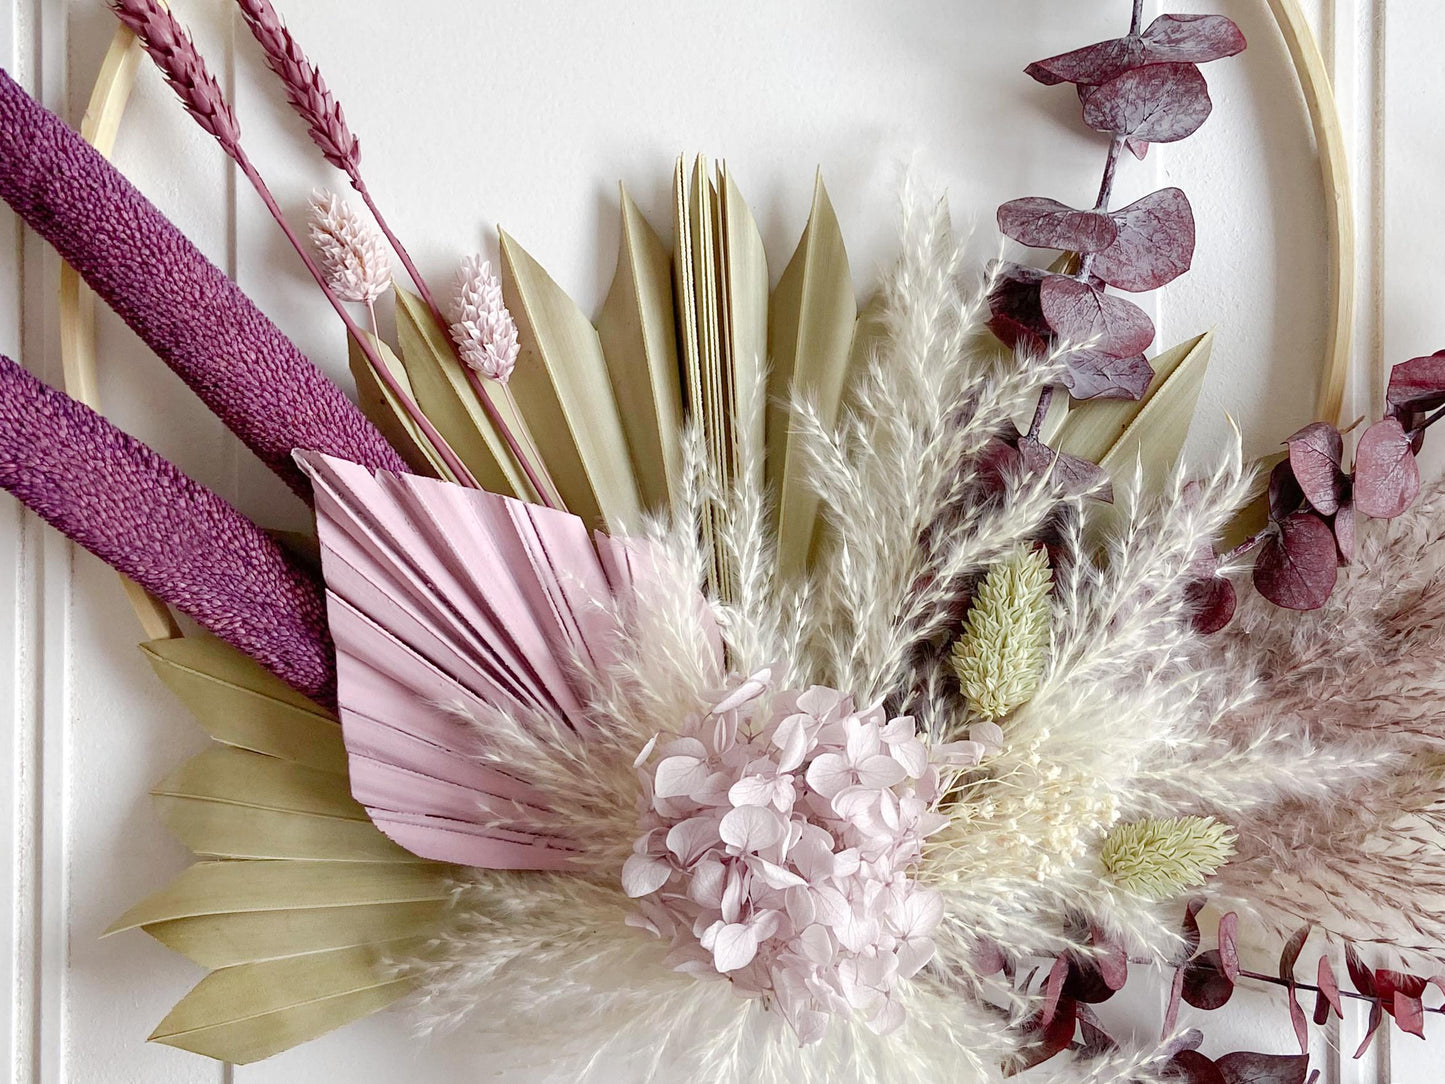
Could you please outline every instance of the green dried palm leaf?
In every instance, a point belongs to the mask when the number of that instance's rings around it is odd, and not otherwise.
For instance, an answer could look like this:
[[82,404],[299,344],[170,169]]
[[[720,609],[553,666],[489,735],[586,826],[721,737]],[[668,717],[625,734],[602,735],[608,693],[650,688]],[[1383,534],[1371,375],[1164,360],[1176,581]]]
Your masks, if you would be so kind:
[[420,950],[426,942],[421,938],[413,938],[223,968],[212,972],[183,999],[151,1034],[150,1040],[237,1064],[248,1064],[281,1052],[391,1004],[410,990],[409,981],[388,976],[387,961],[403,958]]
[[285,684],[247,656],[219,640],[201,636],[150,641],[140,645],[159,677],[181,699],[215,741],[344,776],[347,769],[346,752],[336,717]]
[[857,316],[857,304],[846,251],[837,219],[819,174],[809,220],[798,247],[773,293],[768,343],[773,364],[769,382],[769,411],[767,420],[768,482],[777,496],[779,563],[785,575],[804,569],[811,546],[819,500],[805,480],[806,464],[788,420],[788,403],[795,392],[815,402],[826,425],[835,423],[847,374]]
[[[375,372],[370,359],[355,338],[349,340],[349,365],[358,390],[358,400],[361,408],[413,470],[419,473],[455,482],[456,477],[404,406]],[[387,344],[375,336],[365,333],[402,392],[414,401],[415,395],[404,367]]]

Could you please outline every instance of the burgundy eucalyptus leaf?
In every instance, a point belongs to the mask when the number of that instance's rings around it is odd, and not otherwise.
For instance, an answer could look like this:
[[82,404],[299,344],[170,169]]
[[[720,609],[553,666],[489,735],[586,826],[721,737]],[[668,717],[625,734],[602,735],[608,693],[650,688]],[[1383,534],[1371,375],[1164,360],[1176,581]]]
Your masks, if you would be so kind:
[[1421,997],[1429,985],[1428,980],[1421,977],[1387,969],[1375,969],[1374,978],[1377,995],[1384,1004],[1386,1011],[1392,1013],[1394,994],[1403,993],[1408,997]]
[[1087,459],[1056,452],[1035,439],[1026,437],[1020,439],[1018,449],[1024,468],[1033,473],[1050,476],[1067,495],[1089,495],[1105,503],[1112,503],[1113,495],[1107,472]]
[[1342,1001],[1337,979],[1330,958],[1326,955],[1320,957],[1317,968],[1317,985],[1322,996],[1337,1016],[1343,1017]]
[[1201,935],[1197,919],[1198,915],[1207,904],[1207,897],[1197,896],[1191,898],[1187,903],[1181,930],[1185,950],[1181,958],[1186,960],[1197,951],[1201,940]]
[[1143,59],[1145,48],[1142,38],[1134,36],[1103,41],[1033,63],[1024,72],[1045,86],[1068,82],[1084,87],[1097,86],[1138,65]]
[[1266,541],[1256,561],[1252,578],[1261,595],[1281,608],[1299,611],[1319,609],[1329,598],[1337,581],[1339,565],[1334,533],[1324,521],[1312,513],[1298,512],[1281,521],[1279,534]]
[[1144,292],[1162,287],[1190,269],[1196,242],[1196,227],[1191,205],[1185,193],[1176,187],[1156,192],[1111,215],[1118,229],[1116,240],[1095,256],[1091,270],[1108,284],[1130,292]]
[[1130,137],[1125,139],[1125,147],[1137,160],[1142,161],[1147,158],[1151,145],[1148,141]]
[[1107,987],[1114,992],[1122,990],[1128,979],[1128,955],[1123,945],[1110,939],[1100,931],[1095,930],[1090,938],[1094,949],[1093,960]]
[[1065,359],[1066,370],[1062,379],[1063,385],[1075,400],[1140,400],[1154,380],[1154,371],[1146,356],[1142,353],[1129,357],[1116,357],[1091,348],[1072,351]]
[[987,326],[1009,349],[1019,349],[1038,354],[1045,352],[1051,332],[1040,305],[1040,287],[1048,272],[1015,264],[1007,264],[999,274],[990,298],[991,319]]
[[1299,957],[1312,931],[1312,925],[1308,924],[1295,931],[1283,946],[1279,962],[1279,978],[1289,984],[1295,981],[1295,968]]
[[1234,984],[1223,971],[1218,950],[1211,950],[1197,956],[1185,965],[1182,992],[1183,999],[1193,1007],[1208,1011],[1216,1010],[1228,1002],[1234,991]]
[[1416,358],[1393,367],[1387,389],[1387,401],[1392,417],[1407,412],[1427,413],[1445,405],[1445,350],[1429,356]]
[[1295,477],[1290,461],[1286,458],[1276,465],[1271,472],[1268,489],[1268,500],[1271,518],[1279,521],[1300,510],[1305,504],[1304,493]]
[[1231,982],[1238,982],[1240,968],[1237,941],[1238,931],[1238,915],[1234,912],[1230,912],[1221,917],[1218,929],[1218,943],[1222,969]]
[[1227,1084],[1304,1084],[1308,1073],[1308,1057],[1304,1055],[1274,1055],[1246,1052],[1235,1052],[1219,1058],[1216,1063]]
[[1345,946],[1345,955],[1348,974],[1356,991],[1366,997],[1377,997],[1377,991],[1373,974],[1360,958],[1353,945],[1347,942]]
[[1170,61],[1199,64],[1229,57],[1244,51],[1247,45],[1246,38],[1233,21],[1223,16],[1171,14],[1158,17],[1142,34],[1147,56],[1153,61]]
[[1185,976],[1184,968],[1180,967],[1175,970],[1166,1006],[1163,1028],[1163,1032],[1166,1036],[1174,1032],[1177,1026]]
[[1215,1062],[1196,1050],[1186,1050],[1178,1053],[1167,1063],[1173,1078],[1177,1078],[1182,1084],[1229,1084]]
[[1078,346],[1125,358],[1143,353],[1154,339],[1154,326],[1143,310],[1125,299],[1109,295],[1099,288],[1062,276],[1050,276],[1040,286],[1040,303],[1044,319],[1060,339]]
[[1313,1022],[1317,1027],[1322,1026],[1328,1022],[1331,1010],[1329,999],[1322,990],[1317,990],[1312,1018]]
[[1237,607],[1237,592],[1232,582],[1224,576],[1213,575],[1192,580],[1185,588],[1184,596],[1191,615],[1191,624],[1195,631],[1203,636],[1211,636],[1223,630],[1232,620]]
[[1046,1031],[1054,1019],[1064,987],[1065,981],[1069,977],[1070,965],[1067,956],[1060,956],[1054,962],[1044,988],[1045,998],[1041,1011],[1041,1025]]
[[1035,1017],[1025,1034],[1033,1041],[1023,1050],[1017,1070],[1022,1071],[1047,1061],[1069,1047],[1073,1040],[1076,1029],[1076,1007],[1074,1003],[1065,999],[1060,1001],[1051,1021],[1045,1027],[1040,1017]]
[[1343,438],[1338,429],[1328,423],[1316,422],[1301,429],[1287,440],[1290,466],[1306,500],[1322,515],[1331,516],[1337,512],[1345,495],[1348,481],[1341,467],[1343,455]]
[[1372,1043],[1384,1019],[1384,1010],[1380,1002],[1376,1001],[1372,1005],[1369,1016],[1365,1035],[1362,1040],[1353,1057],[1357,1060],[1363,1057]]
[[1204,76],[1194,64],[1163,63],[1130,69],[1101,85],[1084,103],[1084,122],[1096,130],[1151,143],[1171,143],[1187,137],[1199,129],[1211,113],[1212,104]]
[[979,938],[974,944],[971,957],[974,970],[981,976],[988,977],[1004,971],[1007,964],[1006,956],[996,942],[987,938]]
[[1355,556],[1357,539],[1357,518],[1354,505],[1351,500],[1347,500],[1340,508],[1333,520],[1333,526],[1341,567],[1352,565]]
[[1298,999],[1298,989],[1294,983],[1290,983],[1287,992],[1288,1005],[1294,1032],[1302,1054],[1308,1054],[1308,1025],[1306,1015]]
[[1411,439],[1396,418],[1387,418],[1367,429],[1360,439],[1356,452],[1354,502],[1358,511],[1375,519],[1393,519],[1404,513],[1414,501],[1420,490],[1421,480],[1419,466],[1412,448]]
[[1410,996],[1398,990],[1394,993],[1393,1006],[1393,1015],[1397,1024],[1402,1031],[1424,1039],[1424,1009],[1422,999],[1417,996]]
[[1055,200],[1042,197],[1026,197],[1003,204],[996,213],[1000,232],[1029,247],[1055,249],[1080,253],[1096,253],[1111,246],[1118,236],[1119,229],[1113,216],[1090,210],[1077,210]]

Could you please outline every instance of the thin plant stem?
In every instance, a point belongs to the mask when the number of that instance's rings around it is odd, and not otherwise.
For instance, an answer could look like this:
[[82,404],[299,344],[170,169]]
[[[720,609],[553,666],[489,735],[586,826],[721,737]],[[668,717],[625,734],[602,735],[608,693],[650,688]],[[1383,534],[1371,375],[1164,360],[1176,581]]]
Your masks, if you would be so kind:
[[327,285],[323,274],[289,223],[270,190],[243,150],[237,145],[232,150],[235,161],[255,190],[352,336],[362,349],[376,374],[404,409],[461,484],[473,488],[481,488],[474,476],[411,398],[401,387],[380,356],[375,345]]
[[[1297,982],[1292,984],[1275,976],[1240,969],[1239,977],[1287,988],[1292,985],[1295,989],[1319,993],[1319,986]],[[1340,997],[1369,1002],[1373,1004],[1380,1004],[1380,997],[1361,994],[1341,988],[1338,992]],[[1433,1008],[1423,1008],[1425,1012],[1445,1014],[1445,1005]]]
[[[556,508],[551,496],[552,486],[543,483],[541,475],[546,473],[539,457],[535,461],[524,451],[515,435],[482,387],[479,376],[460,356],[456,343],[451,343],[453,352],[462,366],[490,421],[501,435],[544,505]],[[428,285],[416,266],[403,242],[390,227],[358,171],[347,170],[350,180],[395,252],[439,328],[445,332],[449,325]]]
[[1034,414],[1028,436],[1032,440],[1038,440],[1054,397],[1054,389],[1053,385],[1048,385],[1042,391]]
[[372,333],[379,338],[380,336],[374,301],[368,299],[366,303],[369,317]]

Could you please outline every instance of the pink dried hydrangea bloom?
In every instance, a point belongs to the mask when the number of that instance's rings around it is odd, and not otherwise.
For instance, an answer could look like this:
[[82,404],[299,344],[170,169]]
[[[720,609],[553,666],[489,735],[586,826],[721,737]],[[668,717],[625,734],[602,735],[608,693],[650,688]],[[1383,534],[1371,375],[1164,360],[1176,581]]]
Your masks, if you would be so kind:
[[782,1014],[805,1045],[822,1037],[832,1016],[859,1019],[880,1035],[898,1028],[906,1015],[895,990],[929,963],[936,949],[931,936],[942,918],[942,897],[910,878],[926,838],[948,822],[935,808],[940,792],[940,772],[977,763],[986,747],[970,740],[931,748],[919,739],[911,717],[887,719],[881,707],[857,710],[845,694],[818,685],[803,692],[770,692],[769,670],[744,680],[706,714],[689,718],[679,734],[652,740],[636,760],[642,784],[641,833],[622,873],[623,888],[641,907],[628,922],[672,942],[667,962],[681,972],[727,978],[741,997],[765,999]]

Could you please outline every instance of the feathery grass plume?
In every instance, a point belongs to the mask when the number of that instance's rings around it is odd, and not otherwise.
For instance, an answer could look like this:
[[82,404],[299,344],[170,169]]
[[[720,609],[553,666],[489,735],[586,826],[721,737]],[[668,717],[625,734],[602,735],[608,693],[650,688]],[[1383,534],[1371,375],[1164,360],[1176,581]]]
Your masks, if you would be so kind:
[[374,301],[391,286],[392,279],[391,265],[384,243],[371,224],[365,221],[350,204],[328,190],[317,187],[310,197],[309,235],[330,288],[343,300],[367,305],[375,329]]
[[1245,747],[1264,724],[1308,735],[1313,756],[1302,757],[1284,742],[1267,759],[1275,774],[1255,781],[1246,815],[1231,818],[1240,830],[1239,854],[1220,874],[1222,890],[1256,903],[1263,917],[1284,934],[1306,920],[1350,940],[1380,942],[1407,966],[1439,966],[1445,937],[1445,855],[1437,842],[1445,830],[1445,779],[1439,753],[1445,746],[1445,680],[1439,664],[1440,638],[1445,626],[1445,485],[1436,482],[1410,511],[1394,522],[1363,522],[1358,552],[1329,601],[1317,613],[1284,615],[1256,598],[1245,598],[1235,624],[1206,645],[1213,666],[1257,674],[1253,696],[1221,720],[1222,747],[1204,751],[1196,760],[1195,772],[1209,772],[1216,762]]
[[0,484],[65,535],[257,661],[304,694],[325,703],[334,703],[335,676],[322,587],[268,536],[218,496],[192,480],[145,445],[121,432],[92,410],[44,384],[8,358],[0,357]]
[[504,303],[501,282],[489,263],[478,254],[465,259],[457,276],[450,334],[459,351],[462,361],[473,370],[488,378],[506,384],[515,366],[519,350],[515,321]]
[[295,447],[318,450],[381,470],[406,472],[407,466],[370,422],[255,305],[102,156],[57,117],[32,100],[6,73],[0,73],[0,196],[77,270],[89,285],[260,459],[309,504],[311,487],[290,458]]
[[[319,71],[300,48],[269,0],[236,0],[242,15],[266,58],[267,64],[283,83],[289,103],[307,125],[310,136],[328,162],[344,171],[402,264],[438,327],[445,329],[450,325],[407,249],[383,215],[360,172],[360,143],[347,124],[342,107],[329,89]],[[474,376],[474,369],[458,348],[458,355],[487,415],[543,502],[550,505],[549,495],[555,488],[542,483],[547,471],[535,449],[525,448]],[[458,477],[470,478],[464,467]]]
[[1100,854],[1101,862],[1114,881],[1127,890],[1160,900],[1178,896],[1191,887],[1199,887],[1226,863],[1235,851],[1235,834],[1229,826],[1209,817],[1188,816],[1165,819],[1150,819],[1119,824],[1105,837]]
[[953,649],[953,665],[966,701],[975,711],[993,721],[1003,717],[1028,700],[1039,686],[1049,634],[1051,572],[1046,551],[1039,547],[1022,547],[990,570],[978,588],[960,636]]
[[[245,176],[348,331],[365,353],[375,374],[423,433],[458,481],[476,487],[475,478],[402,388],[379,354],[374,344],[352,317],[285,216],[269,188],[240,143],[240,131],[216,80],[211,76],[189,35],[160,0],[110,0],[111,8],[123,25],[132,30],[167,81],[176,89],[189,113],[212,135]],[[213,117],[225,117],[223,124],[212,121]]]

